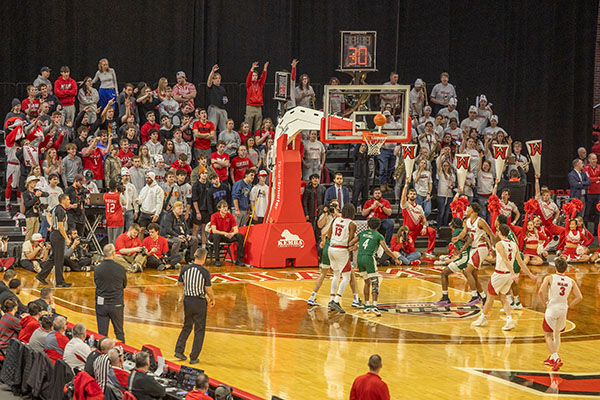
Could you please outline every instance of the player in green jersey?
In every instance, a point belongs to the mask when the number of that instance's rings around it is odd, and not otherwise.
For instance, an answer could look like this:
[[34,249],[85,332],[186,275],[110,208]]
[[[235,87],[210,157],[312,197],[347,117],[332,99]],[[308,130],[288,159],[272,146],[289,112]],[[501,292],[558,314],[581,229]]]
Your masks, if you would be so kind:
[[[381,312],[377,307],[377,303],[379,291],[379,278],[377,268],[377,264],[375,256],[380,245],[386,254],[394,260],[395,264],[401,264],[400,260],[395,256],[385,243],[385,238],[377,231],[381,225],[381,220],[376,217],[372,217],[367,221],[368,229],[358,234],[358,247],[357,262],[358,268],[364,280],[364,292],[365,300],[363,312],[368,313],[373,312],[376,316],[381,316]],[[373,304],[369,306],[369,297],[372,293]]]

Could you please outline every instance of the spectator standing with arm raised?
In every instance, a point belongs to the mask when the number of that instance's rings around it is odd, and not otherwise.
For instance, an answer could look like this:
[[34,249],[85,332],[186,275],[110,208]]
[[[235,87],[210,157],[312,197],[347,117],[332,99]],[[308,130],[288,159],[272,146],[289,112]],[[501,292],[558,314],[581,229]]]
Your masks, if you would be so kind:
[[216,63],[212,68],[207,80],[208,96],[208,118],[214,125],[219,132],[225,130],[228,117],[225,106],[228,102],[226,91],[221,85],[221,75],[218,71],[219,67]]
[[255,71],[259,64],[256,60],[252,65],[246,79],[246,88],[247,92],[246,103],[246,112],[245,121],[250,125],[250,131],[254,132],[260,128],[262,123],[263,90],[264,85],[266,81],[267,71],[269,64],[268,60],[264,65],[263,70],[259,78],[258,72]]

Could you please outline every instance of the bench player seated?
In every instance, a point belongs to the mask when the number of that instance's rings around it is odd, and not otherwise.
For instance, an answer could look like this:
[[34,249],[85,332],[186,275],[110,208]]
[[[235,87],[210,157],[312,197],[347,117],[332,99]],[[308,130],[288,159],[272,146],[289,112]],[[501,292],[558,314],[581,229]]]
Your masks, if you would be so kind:
[[487,315],[493,306],[496,299],[498,299],[503,303],[506,314],[506,323],[501,329],[505,331],[511,330],[515,327],[515,323],[511,315],[511,306],[506,296],[511,287],[513,281],[518,280],[519,276],[515,273],[513,265],[515,259],[523,270],[529,275],[531,279],[536,279],[535,275],[531,273],[523,261],[516,243],[509,239],[510,229],[506,224],[501,224],[498,230],[499,241],[495,244],[496,254],[496,266],[488,285],[488,298],[486,302],[479,318],[470,325],[476,327],[482,327],[488,325]]
[[[388,247],[385,242],[385,238],[378,231],[381,225],[381,220],[377,217],[373,217],[368,220],[368,229],[358,234],[351,245],[351,250],[355,249],[354,245],[358,239],[358,251],[357,262],[358,268],[364,280],[364,292],[365,300],[363,312],[368,313],[373,312],[376,316],[381,316],[381,312],[377,307],[377,303],[379,291],[379,277],[377,269],[377,262],[375,256],[378,249],[381,246],[386,254],[394,260],[395,264],[402,264],[398,258]],[[369,306],[369,301],[370,291],[373,298],[373,304]]]
[[[538,293],[540,296],[543,304],[546,304],[546,310],[544,315],[543,328],[545,335],[545,340],[548,348],[551,354],[544,362],[545,365],[552,367],[553,371],[558,371],[563,364],[558,354],[560,343],[561,332],[565,329],[568,309],[582,300],[582,293],[574,280],[564,275],[569,265],[564,258],[560,257],[555,259],[555,266],[558,273],[547,275],[544,279]],[[569,304],[568,299],[572,290],[575,296]]]

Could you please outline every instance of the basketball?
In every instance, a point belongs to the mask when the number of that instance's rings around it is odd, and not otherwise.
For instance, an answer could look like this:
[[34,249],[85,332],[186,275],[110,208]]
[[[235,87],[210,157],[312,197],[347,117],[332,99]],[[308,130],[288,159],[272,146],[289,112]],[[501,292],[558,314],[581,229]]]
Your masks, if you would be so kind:
[[379,113],[374,116],[373,120],[376,126],[383,126],[386,122],[386,117],[381,113]]

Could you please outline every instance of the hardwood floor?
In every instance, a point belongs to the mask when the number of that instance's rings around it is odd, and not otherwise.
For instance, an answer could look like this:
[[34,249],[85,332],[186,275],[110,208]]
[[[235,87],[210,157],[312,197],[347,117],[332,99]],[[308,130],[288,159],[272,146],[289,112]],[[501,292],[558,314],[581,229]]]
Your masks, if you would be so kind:
[[[495,304],[489,327],[473,329],[469,325],[479,314],[480,308],[456,304],[448,310],[432,305],[441,295],[439,267],[423,266],[419,270],[379,267],[383,277],[379,302],[384,312],[380,318],[351,307],[351,290],[347,290],[342,302],[347,314],[343,315],[326,311],[330,282],[326,279],[317,299],[321,306],[308,309],[306,302],[318,273],[316,269],[259,270],[228,265],[218,268],[210,267],[216,298],[216,308],[209,309],[206,338],[199,365],[212,377],[264,398],[274,395],[284,399],[347,399],[354,377],[367,372],[367,358],[374,353],[382,355],[384,366],[380,374],[388,385],[393,398],[448,399],[505,399],[538,398],[545,392],[561,391],[561,398],[575,398],[581,394],[600,396],[599,340],[600,282],[597,265],[577,264],[568,272],[579,284],[584,296],[584,300],[569,311],[567,325],[559,353],[564,363],[559,375],[554,374],[541,363],[548,355],[541,328],[544,308],[536,293],[544,274],[555,271],[552,266],[536,267],[537,283],[523,276],[520,281],[523,310],[513,312],[517,325],[513,331],[505,332],[500,329],[504,322],[500,303]],[[149,343],[159,346],[167,358],[174,361],[173,350],[183,319],[182,288],[176,285],[177,271],[148,270],[140,274],[128,274],[125,310],[125,330],[127,343],[137,347]],[[70,322],[82,322],[95,331],[93,273],[66,273],[66,280],[75,284],[70,289],[57,289],[54,294],[58,312],[67,316]],[[466,280],[459,274],[450,278],[450,298],[458,304],[469,300]],[[28,301],[36,296],[40,287],[32,273],[19,269],[19,277],[24,280],[23,301]],[[485,286],[493,268],[487,265],[479,274]],[[359,290],[362,298],[362,282],[359,278]]]

